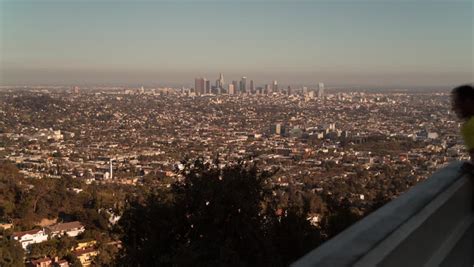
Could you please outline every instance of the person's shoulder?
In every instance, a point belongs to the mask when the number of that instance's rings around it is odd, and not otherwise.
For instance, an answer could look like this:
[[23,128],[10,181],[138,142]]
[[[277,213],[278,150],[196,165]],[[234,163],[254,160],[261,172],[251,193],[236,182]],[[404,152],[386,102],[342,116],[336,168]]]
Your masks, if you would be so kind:
[[[461,132],[465,139],[469,136],[470,139],[473,134],[474,134],[474,117],[472,117],[465,121],[461,127]],[[473,141],[474,143],[474,140]]]
[[474,116],[471,116],[465,123],[466,126],[470,127],[474,127]]

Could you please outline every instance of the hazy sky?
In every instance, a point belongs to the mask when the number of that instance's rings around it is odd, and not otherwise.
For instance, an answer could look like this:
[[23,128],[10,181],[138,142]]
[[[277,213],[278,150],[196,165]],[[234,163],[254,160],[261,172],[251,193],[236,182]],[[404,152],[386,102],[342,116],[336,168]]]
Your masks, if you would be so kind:
[[0,0],[0,84],[29,84],[34,83],[75,84],[98,83],[121,84],[192,84],[195,76],[205,76],[213,81],[221,71],[228,80],[246,76],[260,84],[276,79],[282,84],[314,84],[322,80],[329,85],[367,85],[412,86],[451,85],[473,81],[473,1],[435,2],[426,0],[414,1],[310,1],[277,2],[273,1],[217,1],[213,2],[195,1],[44,1]]

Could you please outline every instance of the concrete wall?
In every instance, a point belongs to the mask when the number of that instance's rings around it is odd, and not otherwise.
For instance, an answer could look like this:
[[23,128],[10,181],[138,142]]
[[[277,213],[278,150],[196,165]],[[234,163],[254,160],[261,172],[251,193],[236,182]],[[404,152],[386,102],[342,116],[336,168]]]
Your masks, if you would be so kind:
[[472,227],[473,220],[472,207],[472,185],[468,176],[463,174],[460,170],[461,163],[453,163],[411,189],[396,199],[387,204],[292,264],[292,266],[436,266],[473,266],[472,254],[473,250]]

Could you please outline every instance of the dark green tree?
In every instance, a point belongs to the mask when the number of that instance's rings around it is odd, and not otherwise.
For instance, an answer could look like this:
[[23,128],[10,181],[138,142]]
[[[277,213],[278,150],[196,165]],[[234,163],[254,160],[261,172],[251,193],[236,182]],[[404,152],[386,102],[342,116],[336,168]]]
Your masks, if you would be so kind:
[[11,267],[20,267],[25,266],[24,261],[24,251],[23,249],[18,242],[12,240],[8,240],[5,238],[0,238],[0,266]]
[[74,267],[82,267],[82,265],[79,259],[72,253],[68,253],[64,258],[69,262],[69,266]]
[[[221,169],[212,164],[205,164],[200,160],[193,162],[186,162],[186,168],[180,173],[185,177],[183,181],[175,184],[169,192],[158,191],[151,194],[143,201],[131,201],[119,224],[122,234],[123,249],[118,260],[119,264],[126,266],[279,266],[286,265],[315,246],[320,241],[317,229],[311,228],[305,217],[295,213],[281,220],[275,214],[273,206],[263,203],[271,192],[268,187],[269,177],[268,173],[258,171],[256,167],[239,164]],[[289,242],[297,240],[298,245],[287,252]]]

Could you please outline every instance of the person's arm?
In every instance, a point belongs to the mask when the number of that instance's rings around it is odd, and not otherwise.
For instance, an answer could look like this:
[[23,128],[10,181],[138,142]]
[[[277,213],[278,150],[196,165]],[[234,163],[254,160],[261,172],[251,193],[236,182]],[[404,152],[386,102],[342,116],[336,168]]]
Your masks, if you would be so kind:
[[461,133],[465,144],[471,159],[470,160],[471,163],[474,163],[474,118],[470,118],[462,127],[461,129]]

